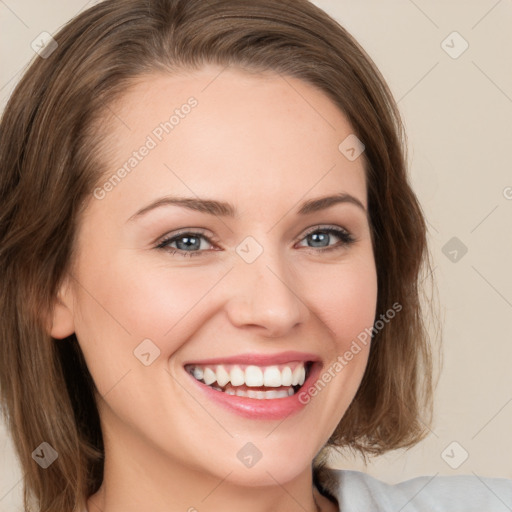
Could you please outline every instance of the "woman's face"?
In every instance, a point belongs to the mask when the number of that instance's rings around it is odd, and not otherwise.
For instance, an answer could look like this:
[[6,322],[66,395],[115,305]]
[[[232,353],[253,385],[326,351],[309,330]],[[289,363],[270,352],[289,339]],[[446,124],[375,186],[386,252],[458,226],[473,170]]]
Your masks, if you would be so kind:
[[[348,148],[352,129],[345,117],[323,93],[298,79],[271,74],[250,75],[242,71],[211,66],[182,76],[155,75],[144,79],[115,105],[102,143],[110,150],[102,156],[110,171],[97,187],[78,229],[76,265],[68,282],[62,286],[51,333],[58,339],[75,332],[100,396],[98,404],[109,461],[125,462],[163,479],[166,470],[197,471],[245,485],[261,485],[287,481],[310,469],[311,461],[330,436],[356,393],[366,367],[369,345],[364,346],[348,361],[344,355],[358,335],[373,324],[376,312],[377,279],[367,214],[367,192],[362,158]],[[310,203],[321,198],[343,194],[353,196],[353,201]],[[304,370],[306,383],[296,394],[289,382],[302,382]],[[303,392],[324,378],[312,396]],[[355,240],[347,244],[345,231]]]

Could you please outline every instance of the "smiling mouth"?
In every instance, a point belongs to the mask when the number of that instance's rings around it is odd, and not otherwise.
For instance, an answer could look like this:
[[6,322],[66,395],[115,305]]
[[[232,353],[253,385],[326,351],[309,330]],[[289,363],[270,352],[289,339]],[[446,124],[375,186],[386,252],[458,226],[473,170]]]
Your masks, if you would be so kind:
[[264,366],[233,364],[203,365],[197,364],[185,364],[185,370],[198,381],[214,390],[234,396],[253,398],[258,400],[286,398],[298,392],[309,375],[313,361],[297,361],[278,365]]

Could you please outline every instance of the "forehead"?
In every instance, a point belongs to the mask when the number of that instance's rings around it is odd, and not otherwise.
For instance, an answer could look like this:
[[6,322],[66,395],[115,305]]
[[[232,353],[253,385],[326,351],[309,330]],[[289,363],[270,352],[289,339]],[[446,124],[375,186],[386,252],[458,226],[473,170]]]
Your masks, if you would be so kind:
[[348,160],[339,149],[340,143],[353,133],[352,127],[342,112],[322,91],[299,79],[270,72],[255,73],[235,68],[226,68],[210,65],[197,70],[170,74],[158,74],[142,77],[112,106],[103,134],[109,149],[106,157],[108,169],[103,182],[122,168],[121,179],[110,188],[109,197],[122,199],[138,204],[163,191],[204,197],[216,195],[218,199],[247,201],[276,196],[276,192],[281,192],[282,200],[296,201],[334,191],[355,194],[366,207],[366,189],[363,159]]

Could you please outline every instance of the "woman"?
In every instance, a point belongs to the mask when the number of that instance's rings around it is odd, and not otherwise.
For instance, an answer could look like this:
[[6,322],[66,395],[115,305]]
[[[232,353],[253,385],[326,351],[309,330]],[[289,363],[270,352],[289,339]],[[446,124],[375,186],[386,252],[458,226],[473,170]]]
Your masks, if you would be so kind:
[[388,88],[369,57],[342,27],[308,1],[164,0],[107,0],[85,11],[63,28],[28,70],[7,104],[1,127],[1,382],[3,406],[25,476],[25,509],[44,512],[189,511],[245,510],[249,511],[462,510],[504,510],[503,503],[512,503],[512,486],[509,480],[488,478],[484,482],[493,492],[476,489],[472,477],[424,477],[392,487],[358,472],[330,470],[325,464],[329,447],[345,448],[370,456],[413,445],[425,437],[432,400],[432,357],[420,310],[420,273],[429,269],[425,221],[406,174],[401,121]]

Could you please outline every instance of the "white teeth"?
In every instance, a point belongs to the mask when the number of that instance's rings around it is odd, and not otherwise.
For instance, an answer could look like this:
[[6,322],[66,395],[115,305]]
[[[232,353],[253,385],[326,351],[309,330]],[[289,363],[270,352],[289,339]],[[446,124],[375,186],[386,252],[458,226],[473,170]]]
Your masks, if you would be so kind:
[[297,366],[293,372],[292,377],[292,385],[303,385],[305,380],[305,367],[301,367]]
[[301,366],[297,366],[293,371],[292,376],[292,385],[294,386],[299,384],[300,377],[301,373]]
[[224,387],[229,381],[230,383],[230,375],[222,365],[218,365],[216,369],[216,377],[217,383],[220,387]]
[[255,366],[248,366],[245,371],[245,384],[250,387],[256,387],[263,386],[263,372],[259,367]]
[[235,386],[240,386],[244,384],[245,382],[245,376],[244,371],[241,370],[239,366],[234,366],[231,371],[230,374],[230,380],[232,385]]
[[304,363],[300,363],[289,366],[285,365],[280,366],[274,365],[266,367],[259,367],[255,365],[248,365],[245,370],[238,365],[216,365],[215,367],[205,366],[193,366],[189,372],[198,380],[202,381],[207,385],[212,386],[215,382],[216,388],[223,388],[229,383],[234,387],[240,386],[277,388],[304,385],[306,374]]
[[194,367],[193,372],[193,376],[198,380],[202,380],[203,378],[203,369],[199,367]]
[[205,384],[209,385],[216,381],[217,377],[215,372],[209,368],[207,366],[204,370],[204,374],[203,379],[205,383]]
[[300,373],[299,380],[298,384],[301,386],[304,384],[306,375],[305,368],[303,367],[301,367]]
[[289,367],[285,367],[281,373],[281,384],[284,386],[291,386],[292,384],[292,371]]
[[271,367],[267,367],[264,372],[263,377],[263,385],[267,387],[281,387],[281,373],[276,365]]
[[291,387],[287,390],[277,390],[259,391],[248,389],[250,390],[236,390],[236,393],[228,393],[231,394],[236,394],[236,396],[245,397],[263,400],[268,399],[285,398],[294,394],[293,388]]

